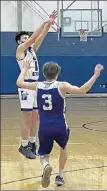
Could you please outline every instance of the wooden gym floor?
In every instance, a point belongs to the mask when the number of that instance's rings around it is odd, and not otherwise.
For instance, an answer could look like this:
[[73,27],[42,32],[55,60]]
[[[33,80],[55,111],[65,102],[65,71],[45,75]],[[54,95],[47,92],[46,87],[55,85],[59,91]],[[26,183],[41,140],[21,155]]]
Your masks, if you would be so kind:
[[[38,157],[34,160],[30,160],[25,158],[18,152],[18,148],[20,141],[20,107],[18,99],[1,99],[1,120],[2,124],[1,133],[1,189],[4,190],[61,190],[91,190],[107,190],[107,104],[107,98],[67,98],[67,117],[68,123],[71,128],[71,132],[70,139],[68,145],[68,161],[64,173],[65,185],[61,187],[56,187],[54,183],[55,176],[58,171],[58,153],[59,149],[56,143],[51,155],[50,162],[53,168],[53,172],[51,178],[51,183],[49,187],[45,189],[42,188],[41,183],[42,168]],[[82,125],[86,124],[83,129]]]

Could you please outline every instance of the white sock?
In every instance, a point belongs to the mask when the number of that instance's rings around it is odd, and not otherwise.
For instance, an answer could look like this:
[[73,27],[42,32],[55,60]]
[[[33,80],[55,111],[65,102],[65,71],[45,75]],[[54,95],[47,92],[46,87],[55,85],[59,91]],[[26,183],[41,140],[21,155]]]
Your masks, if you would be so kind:
[[63,175],[63,170],[59,169],[59,172],[58,174],[62,179]]
[[43,167],[43,168],[47,167],[45,166],[49,164],[49,162],[47,160],[41,157],[40,156],[40,160]]
[[36,139],[36,137],[34,137],[30,136],[29,139],[29,140],[31,143],[35,143]]
[[21,143],[22,146],[24,147],[28,145],[28,140],[22,140]]
[[45,168],[49,163],[46,161],[44,162],[43,163],[43,167]]

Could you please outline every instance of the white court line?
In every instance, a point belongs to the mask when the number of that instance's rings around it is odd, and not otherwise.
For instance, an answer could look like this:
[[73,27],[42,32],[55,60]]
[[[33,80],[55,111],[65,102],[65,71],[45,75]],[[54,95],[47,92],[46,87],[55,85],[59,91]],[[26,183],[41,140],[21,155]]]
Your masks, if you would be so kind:
[[78,144],[76,145],[83,144],[87,144],[84,142],[80,143],[69,143],[66,145],[71,145],[74,144],[72,145]]
[[16,119],[16,120],[21,118],[2,118],[1,116],[1,119],[8,120]]
[[[69,143],[66,145],[75,145],[76,144],[77,145],[81,145],[86,144],[88,143]],[[8,146],[6,147],[11,146],[20,146],[18,145],[2,145],[1,143],[1,146]],[[107,142],[102,142],[102,144],[107,144]],[[89,144],[91,144],[90,142]]]
[[1,143],[1,146],[7,146],[5,147],[10,146],[17,146],[18,148],[18,145],[2,145]]
[[[78,146],[78,144],[82,145],[80,144],[87,144],[85,143],[69,143],[66,145],[77,144]],[[1,143],[1,146],[8,146],[6,147],[11,146],[19,146],[17,145],[2,145]]]

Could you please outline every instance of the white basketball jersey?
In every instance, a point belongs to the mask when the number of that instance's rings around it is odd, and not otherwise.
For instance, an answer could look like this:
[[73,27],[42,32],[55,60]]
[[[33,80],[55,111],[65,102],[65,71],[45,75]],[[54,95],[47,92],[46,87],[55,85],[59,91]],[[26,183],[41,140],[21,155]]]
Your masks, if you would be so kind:
[[27,74],[25,78],[26,82],[27,80],[30,81],[37,81],[39,78],[39,67],[37,58],[36,54],[33,49],[34,48],[29,47],[27,50],[27,51],[25,55],[24,59],[20,60],[17,60],[18,64],[20,68],[21,71],[23,67],[23,60],[29,59],[32,60],[31,65],[30,63],[30,68],[27,72]]

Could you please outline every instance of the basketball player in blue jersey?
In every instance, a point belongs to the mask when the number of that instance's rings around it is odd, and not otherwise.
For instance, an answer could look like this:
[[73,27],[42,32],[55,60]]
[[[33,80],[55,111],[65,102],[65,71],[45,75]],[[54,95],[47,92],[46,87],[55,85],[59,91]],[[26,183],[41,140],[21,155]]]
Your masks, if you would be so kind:
[[[29,59],[33,61],[30,63],[30,68],[26,74],[25,79],[23,79],[27,82],[34,82],[38,81],[39,77],[39,69],[38,62],[36,54],[36,52],[40,46],[48,32],[51,26],[52,25],[53,25],[57,15],[57,11],[53,11],[49,18],[45,21],[42,24],[38,29],[36,29],[34,33],[30,36],[28,32],[22,31],[18,33],[17,33],[15,38],[18,45],[16,52],[16,58],[21,71],[23,68],[23,60],[25,60],[29,58]],[[23,88],[18,88],[19,97],[21,106],[22,119],[21,128],[21,139],[22,137],[21,145],[19,149],[19,152],[28,158],[33,159],[36,157],[36,143],[35,145],[38,122],[38,117],[36,95],[36,91],[34,90],[30,90]]]
[[42,186],[45,187],[49,186],[50,180],[50,176],[52,171],[52,167],[49,163],[49,158],[51,151],[52,150],[54,141],[56,141],[60,147],[59,168],[59,172],[55,179],[55,183],[58,185],[64,185],[63,172],[67,159],[67,153],[66,148],[69,137],[69,128],[66,121],[64,112],[65,110],[65,99],[66,93],[73,94],[84,94],[90,90],[92,86],[100,75],[100,73],[103,69],[103,66],[99,64],[95,66],[94,74],[85,84],[80,87],[74,86],[66,82],[61,82],[57,81],[58,75],[60,71],[60,68],[58,64],[53,62],[49,62],[44,64],[43,69],[43,73],[46,79],[46,81],[42,82],[34,82],[30,83],[24,81],[24,76],[25,78],[27,72],[30,65],[30,61],[24,62],[24,66],[17,80],[17,85],[22,88],[26,88],[30,90],[35,90],[36,88],[37,94],[37,99],[38,109],[40,118],[39,133],[38,131],[39,141],[39,145],[40,143],[39,150],[40,160],[43,166]]

